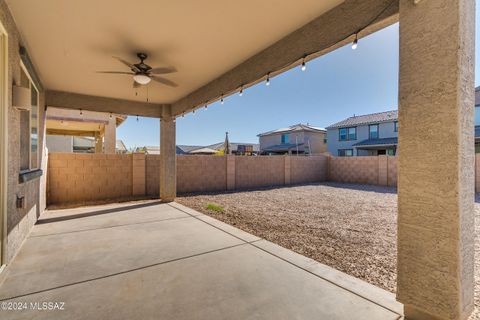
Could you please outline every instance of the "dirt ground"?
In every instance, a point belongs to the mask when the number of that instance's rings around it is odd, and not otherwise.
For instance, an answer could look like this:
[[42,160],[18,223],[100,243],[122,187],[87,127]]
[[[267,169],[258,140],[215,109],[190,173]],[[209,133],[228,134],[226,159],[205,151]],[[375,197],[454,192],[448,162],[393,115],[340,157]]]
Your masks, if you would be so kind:
[[[329,183],[230,193],[179,196],[176,201],[243,230],[275,243],[392,292],[396,292],[396,238],[397,198],[396,189],[386,187]],[[475,205],[476,221],[476,271],[480,269],[480,202],[479,196]],[[476,272],[476,314],[480,318],[480,272]],[[211,203],[224,206],[223,213],[205,209]]]

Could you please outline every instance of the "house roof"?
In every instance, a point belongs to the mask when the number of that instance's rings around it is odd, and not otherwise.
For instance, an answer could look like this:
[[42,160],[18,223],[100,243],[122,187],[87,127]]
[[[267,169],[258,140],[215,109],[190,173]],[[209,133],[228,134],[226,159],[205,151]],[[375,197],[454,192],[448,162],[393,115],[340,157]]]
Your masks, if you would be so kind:
[[[246,143],[230,142],[230,150],[233,151],[237,151],[239,145],[252,145],[253,147],[253,151],[255,152],[259,152],[260,148],[259,144],[250,143]],[[224,146],[224,142],[219,142],[221,143],[218,143],[206,146],[208,148],[210,148],[219,151],[219,150],[223,150]]]
[[324,132],[327,130],[324,128],[312,126],[308,124],[297,124],[289,127],[276,129],[274,130],[258,134],[257,136],[259,137],[264,136],[275,134],[287,133],[300,131],[319,132]]
[[398,113],[397,110],[388,111],[370,114],[362,115],[357,115],[353,116],[331,125],[326,128],[329,129],[344,127],[349,127],[368,124],[386,122],[397,121],[398,117]]
[[354,146],[368,146],[387,145],[394,145],[398,144],[398,138],[396,137],[389,137],[391,138],[386,138],[370,139],[364,140],[359,142],[355,144],[352,145]]
[[193,150],[188,153],[193,154],[213,154],[217,153],[217,150],[216,150],[206,147],[202,148],[201,148],[194,150]]
[[127,151],[127,149],[123,141],[121,140],[116,140],[116,150],[123,151]]
[[299,147],[303,145],[303,143],[296,144],[290,143],[283,143],[285,144],[281,144],[270,146],[269,147],[264,149],[263,151],[266,152],[279,152],[288,151],[292,149],[294,149],[298,146]]

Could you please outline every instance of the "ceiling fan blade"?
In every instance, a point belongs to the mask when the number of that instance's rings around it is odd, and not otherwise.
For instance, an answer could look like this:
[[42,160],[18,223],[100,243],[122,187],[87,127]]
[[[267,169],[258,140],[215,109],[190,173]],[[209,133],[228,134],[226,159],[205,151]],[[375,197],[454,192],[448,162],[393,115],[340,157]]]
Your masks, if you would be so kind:
[[159,67],[151,69],[148,71],[153,74],[165,74],[177,72],[176,68],[172,67]]
[[177,86],[179,85],[174,82],[164,78],[152,75],[151,74],[150,78],[155,81],[166,85],[168,86],[175,87],[179,87]]
[[111,74],[121,74],[134,75],[134,73],[130,72],[114,71],[96,71],[96,73]]
[[139,88],[141,85],[139,83],[134,80],[133,83],[133,88]]
[[138,71],[140,71],[136,66],[118,57],[114,56],[112,57],[116,59],[119,61],[130,68],[130,69]]

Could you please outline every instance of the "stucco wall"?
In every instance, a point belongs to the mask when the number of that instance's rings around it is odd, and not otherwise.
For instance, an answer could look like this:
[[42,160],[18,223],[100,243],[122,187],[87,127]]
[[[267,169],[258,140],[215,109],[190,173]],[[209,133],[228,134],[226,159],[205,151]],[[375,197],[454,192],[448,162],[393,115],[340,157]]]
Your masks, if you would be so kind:
[[[288,143],[293,143],[304,144],[299,146],[299,151],[304,151],[304,145],[307,146],[310,141],[311,154],[318,154],[323,153],[327,151],[327,147],[324,141],[326,134],[322,132],[315,132],[301,131],[299,132],[294,132],[288,133],[289,137]],[[278,133],[259,137],[260,149],[261,151],[271,146],[281,144],[281,138],[282,134]]]
[[[20,247],[39,215],[43,212],[45,204],[45,199],[41,192],[44,188],[45,178],[37,178],[24,183],[19,183],[20,163],[20,112],[16,110],[12,107],[12,94],[11,89],[13,84],[20,84],[20,61],[19,48],[22,43],[13,19],[4,1],[0,1],[0,22],[5,28],[8,34],[8,108],[7,112],[8,124],[8,150],[7,207],[7,235],[6,258],[7,263],[11,260]],[[40,90],[39,95],[39,106],[38,110],[39,122],[38,134],[39,162],[40,167],[45,170],[45,158],[44,143],[45,131],[44,92]],[[25,197],[25,207],[20,209],[16,209],[16,195]]]

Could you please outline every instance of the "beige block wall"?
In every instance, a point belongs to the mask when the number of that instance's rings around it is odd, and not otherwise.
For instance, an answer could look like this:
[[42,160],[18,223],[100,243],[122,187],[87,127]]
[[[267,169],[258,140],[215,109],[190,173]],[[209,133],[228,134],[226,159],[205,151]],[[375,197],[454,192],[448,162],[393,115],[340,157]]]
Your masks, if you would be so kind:
[[133,170],[132,155],[81,154],[67,153],[50,153],[48,167],[48,192],[47,197],[49,205],[56,204],[79,204],[107,200],[122,199],[132,197],[133,193]]
[[148,155],[147,153],[146,158],[146,196],[159,196],[159,192],[160,184],[159,180],[160,176],[160,170],[159,170],[161,158],[160,155]]
[[236,158],[235,171],[236,189],[247,189],[259,187],[279,186],[284,185],[285,179],[285,161],[283,156],[262,156],[256,157],[240,156]]
[[330,157],[329,162],[329,180],[339,182],[350,183],[379,184],[379,157],[375,156],[363,156],[361,157]]
[[290,183],[293,184],[308,183],[325,181],[327,180],[328,156],[317,156],[301,157],[291,156],[290,159]]
[[224,156],[214,156],[200,155],[196,156],[188,155],[181,156],[177,156],[177,192],[181,193],[194,192],[221,191],[225,191],[227,186],[226,157]]

